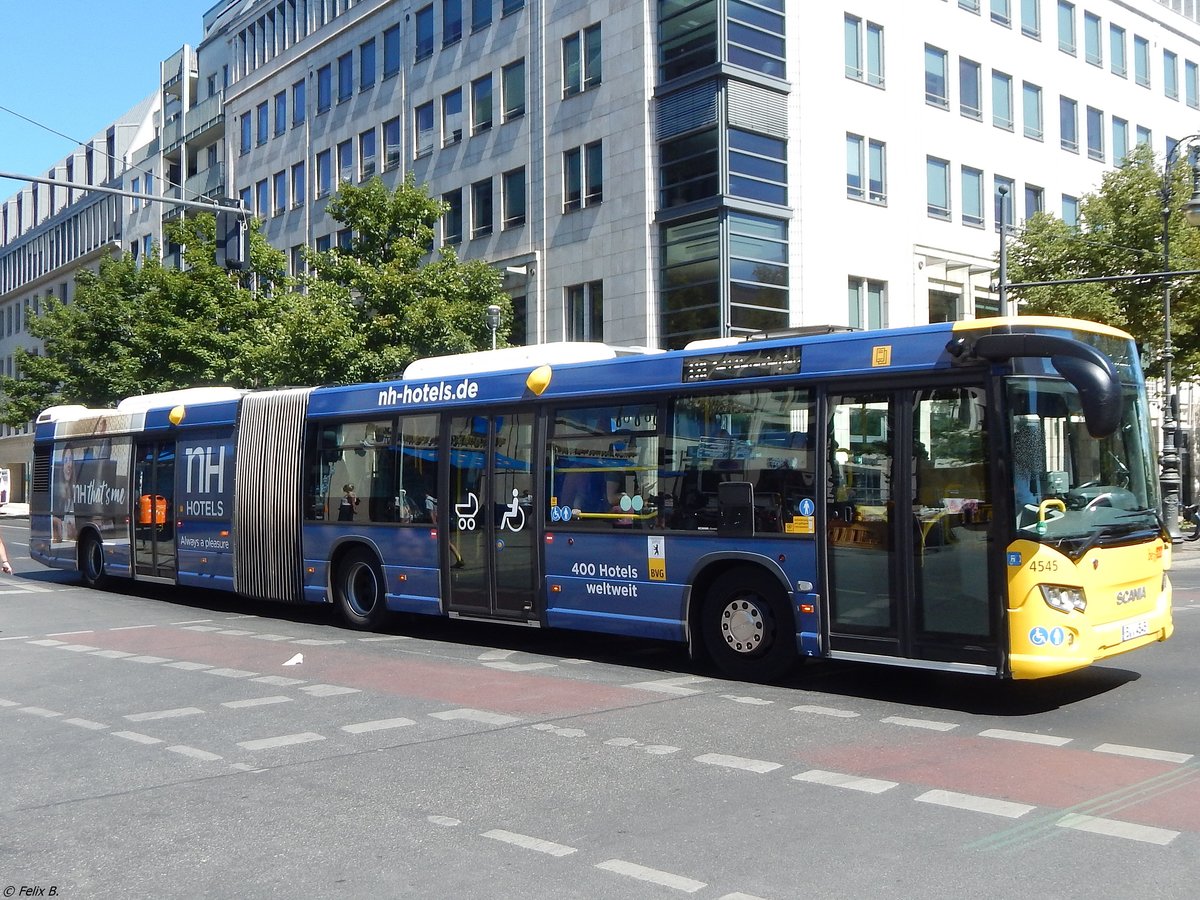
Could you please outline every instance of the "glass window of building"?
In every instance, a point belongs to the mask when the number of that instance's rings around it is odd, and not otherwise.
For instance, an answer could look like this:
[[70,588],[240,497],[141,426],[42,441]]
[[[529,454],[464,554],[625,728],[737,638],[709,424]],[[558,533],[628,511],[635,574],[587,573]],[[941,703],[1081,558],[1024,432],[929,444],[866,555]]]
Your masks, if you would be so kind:
[[399,116],[384,122],[383,127],[384,153],[384,162],[385,170],[392,170],[400,165],[400,148],[401,130]]
[[1062,0],[1058,0],[1058,45],[1060,50],[1071,55],[1076,55],[1075,11],[1075,4]]
[[658,48],[660,79],[663,83],[718,63],[718,3],[714,0],[700,0],[690,3],[673,0],[658,0]]
[[443,142],[445,146],[461,141],[463,135],[462,122],[462,88],[457,88],[443,95],[442,101],[443,123]]
[[420,61],[431,56],[434,48],[434,12],[433,5],[431,4],[417,11],[415,15],[415,60]]
[[337,155],[338,175],[339,183],[353,181],[354,173],[353,144],[351,140],[347,140],[337,144]]
[[1040,12],[1040,0],[1021,0],[1021,29],[1023,34],[1029,37],[1039,39],[1041,35]]
[[601,141],[596,141],[585,145],[584,150],[585,185],[584,202],[586,206],[591,206],[601,203],[603,199],[604,187],[603,145]]
[[493,230],[494,215],[493,210],[493,186],[491,177],[471,184],[471,195],[472,207],[471,211],[472,229],[472,238],[490,235]]
[[492,10],[493,0],[472,0],[471,8],[472,12],[471,25],[473,32],[478,31],[486,27],[491,23],[493,14]]
[[460,41],[462,36],[463,23],[462,0],[442,0],[442,15],[443,47],[447,47]]
[[1112,140],[1113,164],[1118,165],[1124,161],[1129,151],[1129,123],[1125,120],[1113,115],[1112,120]]
[[729,320],[732,334],[749,334],[786,328],[788,321],[789,299],[788,233],[786,220],[730,211],[727,215],[726,226],[728,231],[730,300]]
[[785,55],[786,51],[784,5],[783,0],[756,0],[755,4],[743,0],[727,0],[727,59],[730,64],[778,78],[784,78],[786,74]]
[[305,92],[306,82],[302,79],[293,84],[292,89],[292,126],[294,127],[304,123],[306,112]]
[[876,86],[884,86],[884,76],[883,26],[851,15],[845,15],[845,71],[846,77]]
[[502,72],[502,89],[503,121],[507,122],[525,115],[526,108],[525,59],[521,59],[503,67]]
[[862,329],[878,329],[887,327],[887,293],[886,282],[850,276],[848,280],[848,325],[853,328]]
[[1062,220],[1068,227],[1077,228],[1079,224],[1079,202],[1078,198],[1073,196],[1064,194],[1062,197]]
[[603,281],[595,281],[583,284],[571,285],[564,288],[564,309],[565,339],[571,341],[603,341]]
[[991,0],[990,5],[990,15],[993,22],[1007,27],[1011,25],[1011,17],[1010,0]]
[[753,132],[732,128],[728,130],[729,152],[729,193],[734,196],[783,206],[787,205],[787,180],[786,141]]
[[976,120],[982,120],[981,95],[981,68],[979,63],[966,58],[960,58],[959,65],[960,110],[962,116]]
[[1185,99],[1188,106],[1194,108],[1200,108],[1200,69],[1195,62],[1185,59],[1184,74]]
[[927,213],[928,217],[949,221],[951,217],[949,179],[950,163],[946,160],[927,156]]
[[1135,80],[1138,85],[1148,88],[1151,86],[1150,71],[1150,48],[1148,39],[1134,35],[1134,52]]
[[961,170],[962,218],[963,224],[973,227],[980,227],[984,226],[983,181],[983,172],[975,168],[963,166]]
[[433,102],[429,101],[416,107],[414,111],[414,132],[416,137],[414,147],[414,154],[418,157],[432,152],[434,141],[434,109]]
[[580,148],[571,148],[563,153],[563,181],[564,211],[576,210],[582,207],[582,153]]
[[463,216],[462,189],[456,189],[442,195],[442,200],[446,207],[442,222],[443,226],[443,242],[449,244],[456,244],[462,241]]
[[332,189],[332,153],[329,149],[318,153],[316,159],[316,194],[318,198],[328,195]]
[[1110,71],[1114,74],[1123,78],[1127,77],[1126,42],[1126,33],[1124,29],[1116,25],[1110,23],[1109,29],[1110,39]]
[[377,143],[376,129],[372,128],[359,134],[359,152],[360,180],[366,180],[372,177],[376,171]]
[[1084,15],[1085,37],[1085,62],[1099,67],[1103,65],[1103,56],[1101,32],[1102,28],[1100,17],[1094,13],[1085,11]]
[[274,131],[276,136],[282,135],[286,132],[288,123],[287,114],[287,95],[286,91],[279,91],[274,98]]
[[1147,127],[1140,125],[1136,127],[1136,142],[1138,146],[1148,145],[1152,145],[1152,130]]
[[562,45],[563,81],[563,97],[579,93],[582,89],[581,37],[576,33],[563,39]]
[[257,216],[264,219],[270,216],[272,212],[270,204],[270,193],[269,184],[267,179],[262,179],[256,183],[256,206],[255,210]]
[[269,103],[265,101],[256,106],[257,134],[257,144],[260,145],[267,143],[269,135]]
[[492,76],[488,74],[472,82],[471,88],[472,112],[472,133],[477,134],[490,129],[493,123],[492,100]]
[[1044,207],[1044,190],[1040,187],[1033,185],[1027,184],[1025,188],[1025,218],[1028,220],[1038,213],[1043,211]]
[[1165,96],[1171,99],[1177,100],[1179,96],[1178,81],[1178,55],[1170,50],[1163,50],[1163,67],[1164,75],[1163,79]]
[[398,25],[385,29],[383,36],[384,55],[383,60],[383,75],[385,79],[398,73],[400,66],[400,30]]
[[332,103],[332,69],[330,65],[326,65],[319,68],[317,74],[317,112],[322,113],[329,109]]
[[288,206],[287,171],[279,171],[273,175],[273,211],[275,215],[279,215],[286,211]]
[[925,99],[927,104],[944,108],[949,107],[947,80],[947,52],[926,43],[925,48]]
[[1038,141],[1043,140],[1042,88],[1024,81],[1023,86],[1023,109],[1024,131],[1025,136]]
[[1070,98],[1060,96],[1060,144],[1063,149],[1073,153],[1078,151],[1079,147],[1078,132],[1077,105],[1076,101]]
[[291,169],[292,177],[291,191],[293,207],[298,207],[303,205],[305,201],[306,189],[306,183],[305,162],[302,161],[293,165]]
[[1005,130],[1012,131],[1014,126],[1013,114],[1012,79],[1008,74],[993,70],[992,75],[992,96],[993,122],[994,126]]
[[1086,111],[1086,120],[1088,151],[1089,158],[1103,162],[1105,158],[1104,139],[1104,117],[1102,111],[1089,106]]
[[359,78],[360,90],[364,90],[373,85],[376,78],[376,42],[374,37],[359,46]]
[[720,288],[721,280],[720,224],[715,214],[698,219],[666,225],[662,229],[662,252],[663,268],[660,282],[662,295],[662,345],[671,349],[679,349],[692,340],[722,336]]
[[245,154],[250,151],[252,144],[252,129],[251,114],[248,112],[241,115],[239,119],[240,131],[240,153]]
[[338,77],[338,103],[351,99],[354,87],[354,79],[353,54],[349,52],[340,56],[337,61]]
[[669,208],[720,195],[720,161],[717,130],[713,128],[671,140],[660,145],[660,207]]
[[502,227],[506,229],[520,226],[526,222],[526,185],[525,168],[521,167],[502,174],[502,206],[503,210]]

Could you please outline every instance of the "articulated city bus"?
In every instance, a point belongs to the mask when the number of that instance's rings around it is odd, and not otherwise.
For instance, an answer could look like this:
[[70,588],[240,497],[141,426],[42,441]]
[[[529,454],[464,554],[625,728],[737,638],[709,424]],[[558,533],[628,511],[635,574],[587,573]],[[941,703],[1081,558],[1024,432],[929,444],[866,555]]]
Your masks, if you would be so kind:
[[46,565],[79,571],[90,586],[115,578],[213,588],[277,602],[335,604],[351,626],[372,630],[398,612],[676,640],[732,678],[776,679],[800,657],[825,657],[1026,679],[1073,670],[1171,636],[1170,544],[1159,516],[1143,377],[1132,339],[1116,329],[1075,320],[1012,317],[871,332],[826,330],[764,339],[706,342],[676,352],[636,352],[593,344],[545,345],[418,361],[398,380],[378,384],[251,392],[209,388],[130,398],[111,411],[59,406],[42,413],[35,428],[31,555]]

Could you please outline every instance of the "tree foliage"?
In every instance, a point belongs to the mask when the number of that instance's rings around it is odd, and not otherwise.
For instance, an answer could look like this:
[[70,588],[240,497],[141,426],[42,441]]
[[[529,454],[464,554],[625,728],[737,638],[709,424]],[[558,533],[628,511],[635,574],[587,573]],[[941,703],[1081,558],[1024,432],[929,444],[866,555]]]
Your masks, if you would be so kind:
[[[1163,176],[1148,146],[1138,146],[1120,167],[1106,174],[1098,190],[1080,199],[1081,228],[1074,228],[1049,214],[1036,214],[1010,243],[1008,277],[1012,283],[1163,272]],[[1150,374],[1160,374],[1164,331],[1163,279],[1145,279],[1021,289],[1013,294],[1022,302],[1022,313],[1072,316],[1110,324],[1129,331],[1143,347],[1145,367]],[[1172,333],[1177,377],[1200,375],[1200,277],[1184,276],[1171,279]],[[1171,171],[1169,230],[1170,270],[1200,270],[1200,231],[1187,223],[1182,209],[1192,196],[1191,167],[1181,159]]]
[[511,321],[511,303],[501,288],[501,274],[482,261],[461,262],[449,245],[430,257],[436,225],[445,208],[410,178],[392,192],[377,178],[362,186],[344,184],[330,201],[326,213],[352,235],[348,247],[306,253],[310,272],[302,281],[307,294],[294,303],[264,337],[258,364],[270,381],[299,383],[306,378],[335,383],[380,380],[396,374],[416,358],[482,349],[492,345],[486,307],[493,304],[501,307],[501,324],[496,338],[506,344]]
[[3,395],[0,418],[12,425],[24,424],[46,407],[66,402],[106,407],[129,395],[199,385],[249,383],[249,368],[244,358],[244,349],[254,343],[259,322],[275,317],[286,292],[283,254],[271,248],[254,228],[250,234],[251,269],[239,279],[214,263],[215,227],[211,213],[172,221],[164,228],[168,241],[182,246],[186,270],[164,266],[154,253],[137,262],[131,254],[101,259],[97,273],[83,268],[75,273],[76,292],[71,304],[47,296],[39,316],[29,316],[28,331],[44,343],[41,354],[20,350],[16,359],[19,377],[0,379]]

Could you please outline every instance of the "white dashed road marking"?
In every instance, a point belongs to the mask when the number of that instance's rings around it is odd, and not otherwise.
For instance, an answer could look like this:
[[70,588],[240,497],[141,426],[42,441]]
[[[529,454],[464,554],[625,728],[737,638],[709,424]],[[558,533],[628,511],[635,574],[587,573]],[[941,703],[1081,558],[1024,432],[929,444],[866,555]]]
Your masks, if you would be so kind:
[[1037,807],[995,799],[941,790],[931,790],[915,798],[919,802],[1013,818],[1019,818]]
[[80,718],[68,718],[63,720],[64,723],[90,730],[105,730],[110,726],[97,722]]
[[25,706],[16,711],[44,718],[54,718],[62,716],[62,713],[43,708],[31,706]]
[[249,708],[286,702],[291,702],[293,698],[285,696],[276,696],[263,697],[234,701],[223,702],[222,706],[233,709]]
[[135,654],[123,651],[115,650],[96,650],[90,654],[101,658],[120,659],[134,656]]
[[1051,746],[1062,746],[1070,742],[1071,738],[1065,738],[1048,735],[1021,732],[1002,729],[988,729],[980,732],[980,736],[1005,740]]
[[228,668],[214,668],[205,670],[205,674],[216,675],[231,678],[247,678],[260,674],[255,672]]
[[415,721],[404,717],[393,718],[371,721],[341,726],[341,730],[353,734],[358,734],[415,725]]
[[577,848],[500,829],[494,829],[482,834],[481,836],[523,848],[551,855],[557,857],[563,857],[577,852]]
[[703,692],[698,689],[687,687],[687,685],[702,683],[711,679],[698,676],[683,676],[672,678],[624,685],[629,688],[684,696]]
[[611,859],[595,865],[598,868],[639,880],[656,884],[689,893],[696,893],[708,885],[703,882],[618,859]]
[[793,780],[844,788],[874,794],[879,794],[898,786],[897,782],[854,776],[845,774],[815,769],[793,776]]
[[124,718],[130,721],[137,722],[171,718],[176,718],[195,715],[200,715],[204,713],[202,709],[191,707],[181,708],[147,712],[142,713],[125,715]]
[[149,745],[162,743],[164,742],[159,739],[135,732],[127,731],[116,731],[110,733],[114,736],[138,743]]
[[361,689],[325,684],[314,684],[298,688],[300,691],[315,697],[326,697],[361,692]]
[[880,720],[885,723],[937,731],[950,731],[957,727],[958,724],[934,720],[926,720],[894,716],[890,716]]
[[1137,824],[1088,816],[1079,814],[1068,814],[1057,822],[1058,826],[1088,832],[1133,840],[1165,846],[1179,836],[1179,832]]
[[773,771],[782,767],[780,764],[759,760],[721,754],[705,754],[694,758],[694,760],[701,763],[749,771],[761,774]]
[[843,718],[852,718],[857,717],[861,714],[853,711],[821,706],[805,705],[792,707],[790,711]]
[[223,758],[219,755],[206,751],[184,745],[173,745],[166,748],[169,751],[203,761],[216,761]]
[[494,725],[507,725],[521,721],[519,718],[475,709],[464,708],[429,714],[431,717],[447,721],[456,720],[465,720]]
[[1187,762],[1193,758],[1193,754],[1181,753],[1106,743],[1093,748],[1095,752],[1119,755],[1182,764]]
[[250,751],[267,749],[325,740],[325,736],[311,732],[301,733],[248,741],[238,743],[239,747]]

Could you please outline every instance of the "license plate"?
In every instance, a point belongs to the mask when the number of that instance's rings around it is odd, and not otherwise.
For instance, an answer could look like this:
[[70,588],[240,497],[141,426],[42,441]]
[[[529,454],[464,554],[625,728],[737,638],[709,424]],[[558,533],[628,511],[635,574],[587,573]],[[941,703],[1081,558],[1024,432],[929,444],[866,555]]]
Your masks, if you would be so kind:
[[1149,634],[1149,620],[1144,618],[1125,623],[1121,627],[1122,641],[1128,641]]

